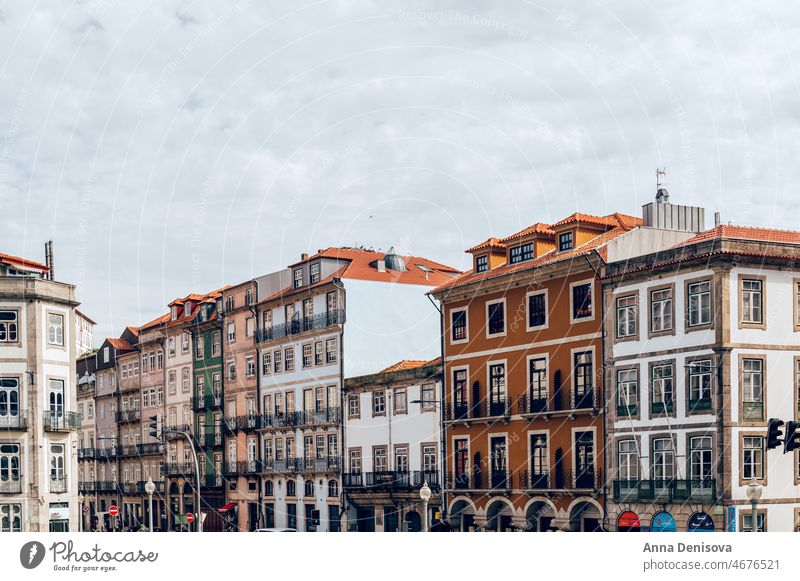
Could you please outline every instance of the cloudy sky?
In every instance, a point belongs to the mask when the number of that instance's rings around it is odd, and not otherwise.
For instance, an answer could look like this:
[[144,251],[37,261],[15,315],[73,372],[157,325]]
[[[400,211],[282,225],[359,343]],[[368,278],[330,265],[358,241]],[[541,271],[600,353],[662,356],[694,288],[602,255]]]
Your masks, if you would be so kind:
[[426,256],[459,267],[468,267],[463,249],[491,235],[506,235],[536,221],[554,221],[574,211],[636,213],[654,195],[656,166],[666,166],[672,201],[702,205],[733,223],[798,228],[798,150],[800,15],[789,3],[582,2],[568,5],[522,1],[331,2],[52,1],[0,2],[0,251],[42,260],[44,240],[54,239],[58,279],[76,283],[84,310],[99,322],[96,336],[117,335],[126,324],[140,324],[166,311],[168,301],[192,291],[204,291],[281,268],[305,252],[332,245],[364,245]]

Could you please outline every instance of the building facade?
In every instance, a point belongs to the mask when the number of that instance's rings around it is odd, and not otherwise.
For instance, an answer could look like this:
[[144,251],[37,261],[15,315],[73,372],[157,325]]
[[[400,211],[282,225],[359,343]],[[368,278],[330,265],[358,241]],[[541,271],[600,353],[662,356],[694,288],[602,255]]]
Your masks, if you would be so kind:
[[77,433],[80,428],[80,417],[77,408],[75,325],[77,301],[74,286],[54,281],[49,266],[0,253],[0,531],[46,532],[77,531],[79,527]]
[[[343,390],[344,412],[344,448],[346,452],[348,470],[342,474],[342,486],[349,530],[373,532],[421,531],[441,509],[441,473],[440,454],[442,439],[440,419],[441,360],[431,361],[402,361],[378,373],[346,379]],[[426,482],[433,493],[426,513],[418,491]]]

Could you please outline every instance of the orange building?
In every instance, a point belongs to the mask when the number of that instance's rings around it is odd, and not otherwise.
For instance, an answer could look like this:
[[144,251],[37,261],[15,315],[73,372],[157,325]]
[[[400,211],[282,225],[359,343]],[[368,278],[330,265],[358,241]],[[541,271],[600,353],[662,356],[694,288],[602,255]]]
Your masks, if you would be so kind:
[[492,238],[466,251],[474,255],[473,270],[431,291],[442,304],[445,390],[443,402],[446,454],[445,504],[452,525],[462,530],[598,530],[604,518],[603,480],[602,355],[602,296],[599,278],[608,242],[642,224],[639,218],[618,214],[602,217],[576,213],[552,225],[538,223],[503,239]]

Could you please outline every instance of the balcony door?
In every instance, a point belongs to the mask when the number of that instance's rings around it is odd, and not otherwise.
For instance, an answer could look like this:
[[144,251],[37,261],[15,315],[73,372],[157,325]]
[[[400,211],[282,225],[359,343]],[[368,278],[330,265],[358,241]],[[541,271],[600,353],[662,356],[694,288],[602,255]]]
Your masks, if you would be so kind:
[[593,406],[594,393],[593,386],[593,374],[592,351],[586,351],[574,354],[574,407],[578,409],[589,408]]
[[455,488],[469,488],[468,458],[469,460],[468,440],[464,439],[455,440],[454,466],[455,482]]
[[529,395],[530,401],[528,409],[524,411],[531,413],[535,413],[543,411],[547,409],[548,392],[547,377],[547,361],[544,357],[529,360]]
[[712,444],[711,437],[706,436],[694,437],[690,439],[690,456],[689,471],[691,480],[701,482],[710,480],[712,477]]
[[506,387],[505,364],[495,364],[489,366],[490,385],[489,383],[490,394],[489,392],[490,406],[489,415],[493,416],[505,414],[506,395],[507,395]]
[[590,431],[582,431],[575,434],[575,466],[576,470],[575,479],[575,486],[578,488],[593,488],[595,479],[594,456],[594,434]]
[[18,444],[2,444],[0,447],[0,492],[15,493],[14,484],[20,481],[20,448]]
[[490,440],[491,458],[490,456],[491,468],[491,481],[493,488],[507,488],[507,443],[505,437],[492,437]]
[[15,378],[0,378],[0,427],[15,427],[20,413],[19,404],[19,381]]
[[548,488],[548,474],[549,466],[547,449],[547,436],[544,434],[531,434],[530,439],[530,488],[535,489],[543,489]]
[[51,379],[49,382],[49,411],[51,419],[55,423],[60,422],[64,416],[64,381],[62,380]]
[[453,419],[461,419],[467,416],[467,371],[462,369],[459,370],[455,370],[453,374],[453,396],[454,414]]

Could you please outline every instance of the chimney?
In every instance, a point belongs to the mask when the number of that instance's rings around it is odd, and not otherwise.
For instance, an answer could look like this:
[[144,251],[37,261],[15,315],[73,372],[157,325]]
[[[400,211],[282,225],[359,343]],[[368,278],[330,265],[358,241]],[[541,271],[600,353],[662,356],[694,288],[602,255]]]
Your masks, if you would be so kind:
[[308,253],[302,253],[301,256],[301,261],[303,261],[307,260],[309,256]]
[[721,216],[720,212],[715,212],[714,215],[714,224],[715,228],[719,227],[721,224]]
[[48,272],[46,276],[48,280],[54,280],[54,269],[53,248],[53,244],[52,240],[45,242],[45,257],[46,265],[48,268]]

